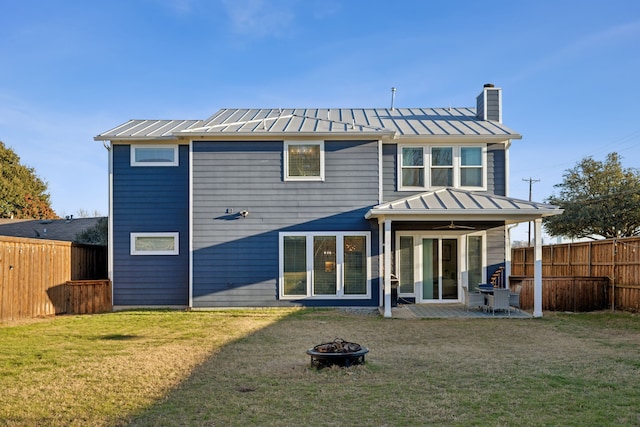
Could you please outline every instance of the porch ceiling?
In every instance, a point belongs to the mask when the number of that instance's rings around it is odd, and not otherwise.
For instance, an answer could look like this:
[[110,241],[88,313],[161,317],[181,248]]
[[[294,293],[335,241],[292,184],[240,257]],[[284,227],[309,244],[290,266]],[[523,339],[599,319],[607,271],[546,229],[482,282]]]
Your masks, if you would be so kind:
[[366,219],[383,218],[398,221],[453,221],[457,220],[494,221],[503,221],[508,224],[529,221],[540,218],[559,214],[564,211],[556,206],[518,199],[508,197],[449,188],[426,192],[374,206],[365,215]]

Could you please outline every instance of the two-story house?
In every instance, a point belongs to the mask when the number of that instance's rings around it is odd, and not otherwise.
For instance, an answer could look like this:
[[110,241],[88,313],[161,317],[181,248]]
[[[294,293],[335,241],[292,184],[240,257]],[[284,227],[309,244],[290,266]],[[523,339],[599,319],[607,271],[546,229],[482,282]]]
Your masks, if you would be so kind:
[[486,84],[476,101],[476,108],[222,109],[206,120],[132,120],[94,137],[109,149],[110,217],[110,269],[114,306],[169,306],[199,308],[257,306],[381,306],[390,315],[392,277],[399,279],[398,295],[404,301],[418,303],[461,302],[464,286],[471,288],[485,281],[500,266],[509,271],[509,225],[534,220],[539,237],[541,217],[562,212],[554,206],[508,198],[509,147],[520,135],[502,124],[502,90]]

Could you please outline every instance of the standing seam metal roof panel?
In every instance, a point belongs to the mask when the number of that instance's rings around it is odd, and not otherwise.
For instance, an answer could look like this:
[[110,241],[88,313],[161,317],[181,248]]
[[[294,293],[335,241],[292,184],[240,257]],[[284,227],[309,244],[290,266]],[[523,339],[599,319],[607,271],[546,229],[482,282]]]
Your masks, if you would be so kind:
[[452,136],[456,137],[473,136],[502,137],[506,139],[519,138],[521,136],[500,123],[480,120],[475,117],[475,110],[470,108],[401,108],[392,110],[383,108],[381,109],[222,109],[205,120],[131,120],[97,136],[96,139],[123,138],[147,138],[177,136],[181,133],[186,134],[266,134],[329,133],[347,133],[382,132],[386,134],[396,133],[399,137],[442,136]]

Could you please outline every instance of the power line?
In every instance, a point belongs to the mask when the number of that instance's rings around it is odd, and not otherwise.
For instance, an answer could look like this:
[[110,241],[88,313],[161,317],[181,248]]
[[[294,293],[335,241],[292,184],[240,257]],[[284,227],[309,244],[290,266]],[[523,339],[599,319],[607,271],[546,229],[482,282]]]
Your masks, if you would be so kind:
[[[529,201],[532,201],[532,187],[533,183],[536,183],[542,181],[539,179],[534,179],[531,177],[527,179],[523,178],[522,180],[526,182],[528,181],[529,183]],[[531,221],[529,221],[528,226],[528,246],[532,245],[531,244]]]

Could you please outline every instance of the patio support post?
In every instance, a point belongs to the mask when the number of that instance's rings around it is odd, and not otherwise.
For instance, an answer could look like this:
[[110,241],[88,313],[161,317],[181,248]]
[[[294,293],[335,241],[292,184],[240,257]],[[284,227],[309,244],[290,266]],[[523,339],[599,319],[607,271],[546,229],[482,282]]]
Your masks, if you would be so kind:
[[392,317],[391,304],[391,258],[392,254],[391,247],[391,220],[385,220],[384,223],[384,317],[388,318]]
[[504,280],[506,288],[510,289],[511,262],[511,228],[505,224],[505,273],[504,271],[505,280]]
[[535,241],[534,274],[534,306],[533,317],[542,317],[543,314],[542,309],[542,240],[541,236],[542,226],[542,219],[540,218],[534,220],[535,236]]

